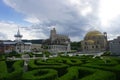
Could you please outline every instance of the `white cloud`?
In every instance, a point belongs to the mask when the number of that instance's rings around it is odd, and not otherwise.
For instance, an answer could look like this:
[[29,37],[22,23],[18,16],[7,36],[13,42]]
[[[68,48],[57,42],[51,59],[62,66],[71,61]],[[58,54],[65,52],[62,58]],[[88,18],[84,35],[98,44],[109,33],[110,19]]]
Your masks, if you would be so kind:
[[[35,1],[31,0],[4,0],[4,1],[6,4],[14,9],[19,12],[26,15],[28,17],[24,19],[24,20],[28,22],[38,24],[37,26],[38,26],[37,28],[39,28],[43,30],[47,30],[48,31],[47,28],[55,25],[58,32],[61,33],[70,34],[71,37],[76,37],[72,39],[78,40],[78,39],[80,40],[83,36],[80,35],[85,32],[84,26],[86,28],[92,27],[90,25],[86,25],[89,23],[93,21],[93,22],[97,20],[92,20],[95,16],[93,15],[97,12],[95,11],[93,11],[94,6],[92,5],[97,3],[94,2],[96,1],[88,0],[39,0]],[[42,31],[41,34],[44,34],[49,35],[49,32],[44,31]],[[36,28],[36,34],[37,36],[38,32]],[[36,25],[31,26],[34,27],[32,28],[36,27]],[[94,14],[91,13],[94,12]],[[41,25],[43,27],[40,27]],[[39,25],[40,22],[40,26]],[[83,29],[84,31],[82,31]]]
[[[14,40],[15,39],[14,36],[17,32],[18,28],[18,26],[19,26],[21,34],[23,35],[23,39],[44,39],[48,37],[44,34],[40,32],[41,33],[38,33],[34,32],[34,29],[31,29],[31,25],[30,27],[24,27],[20,25],[16,24],[12,22],[13,23],[10,22],[0,21],[0,40],[6,40],[4,39],[10,40]],[[38,36],[39,34],[39,38]]]
[[116,17],[120,16],[120,0],[100,0],[99,14],[99,17],[101,21],[102,26],[105,27],[110,27],[110,23],[112,19],[113,21]]
[[[61,22],[66,21],[72,19],[74,17],[71,13],[71,12],[75,12],[76,16],[77,14],[80,15],[85,15],[83,16],[90,14],[92,11],[91,3],[90,5],[89,2],[86,0],[39,0],[35,1],[31,0],[4,0],[5,3],[16,10],[17,11],[27,15],[28,16],[30,16],[26,19],[24,20],[35,23],[40,21],[44,21],[48,20],[59,21]],[[33,18],[31,17],[34,16]],[[92,0],[88,0],[90,1]],[[80,17],[79,15],[78,17]]]
[[[101,32],[107,31],[110,35],[111,34],[115,32],[119,29],[118,24],[112,24],[112,26],[111,25],[113,19],[114,17],[114,20],[117,14],[117,17],[120,13],[120,10],[117,10],[120,8],[118,0],[95,0],[97,1],[93,0],[4,0],[4,1],[7,5],[11,7],[15,10],[27,16],[24,19],[24,20],[33,24],[32,26],[26,27],[26,30],[24,31],[23,29],[23,33],[25,32],[29,39],[30,38],[47,38],[49,35],[49,29],[51,29],[51,26],[55,26],[58,32],[61,33],[68,33],[72,39],[73,40],[79,40],[83,39],[84,36],[82,35],[84,34],[90,30],[93,29],[101,30]],[[110,26],[105,27],[105,26],[102,25],[104,24],[104,25],[109,22]],[[114,25],[114,30],[110,28],[113,27]],[[28,29],[30,29],[30,31],[26,31]],[[117,33],[113,35],[117,35],[119,33]]]
[[83,10],[82,10],[81,14],[84,16],[86,16],[90,13],[92,12],[92,8],[90,7],[91,6],[87,7]]
[[24,19],[26,21],[30,23],[36,24],[41,22],[40,21],[38,18],[34,17],[28,17]]

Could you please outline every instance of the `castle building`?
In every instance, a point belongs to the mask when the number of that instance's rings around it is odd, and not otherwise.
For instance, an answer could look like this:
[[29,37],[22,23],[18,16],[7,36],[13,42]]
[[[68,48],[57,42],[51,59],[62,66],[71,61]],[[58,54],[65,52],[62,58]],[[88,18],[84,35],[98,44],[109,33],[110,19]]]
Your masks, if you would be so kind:
[[31,47],[31,51],[34,52],[38,52],[42,51],[42,41],[43,43],[44,39],[33,39],[31,40],[21,40],[24,42],[31,42],[32,43]]
[[71,50],[70,42],[70,38],[68,36],[59,34],[56,33],[56,29],[54,27],[52,31],[51,29],[50,36],[51,37],[44,42],[48,45],[48,51],[53,52],[51,53],[65,52],[70,52]]
[[13,36],[16,38],[15,41],[1,41],[0,46],[0,53],[11,53],[9,52],[15,51],[19,53],[26,52],[30,52],[31,50],[31,44],[33,43],[29,42],[22,42],[21,38],[22,40],[22,35],[20,33],[19,28],[18,31],[16,35]]
[[105,31],[103,35],[101,32],[97,31],[91,31],[89,32],[85,35],[85,36],[83,41],[81,41],[82,49],[83,53],[96,53],[105,51],[107,48],[107,34]]
[[120,36],[115,39],[110,41],[109,46],[110,50],[112,54],[110,55],[120,55]]

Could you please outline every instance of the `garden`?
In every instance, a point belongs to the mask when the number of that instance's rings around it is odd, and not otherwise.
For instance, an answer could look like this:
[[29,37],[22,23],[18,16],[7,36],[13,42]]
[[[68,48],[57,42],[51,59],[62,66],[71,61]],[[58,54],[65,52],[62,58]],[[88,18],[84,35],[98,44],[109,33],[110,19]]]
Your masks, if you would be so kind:
[[27,71],[24,71],[24,62],[23,60],[11,61],[6,61],[5,59],[1,59],[0,62],[0,80],[120,80],[120,75],[119,77],[120,71],[120,58],[107,56],[97,57],[93,58],[93,56],[71,56],[73,57],[65,56],[58,56],[60,57],[56,57],[50,58],[46,60],[38,59],[34,60],[34,59],[29,60],[28,67]]

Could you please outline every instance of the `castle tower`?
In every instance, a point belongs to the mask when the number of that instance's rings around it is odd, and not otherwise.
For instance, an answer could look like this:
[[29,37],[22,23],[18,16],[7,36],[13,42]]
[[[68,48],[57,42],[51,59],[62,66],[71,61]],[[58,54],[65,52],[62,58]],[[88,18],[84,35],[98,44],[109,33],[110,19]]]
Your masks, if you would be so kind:
[[16,37],[15,41],[17,42],[21,42],[21,38],[24,37],[20,34],[19,27],[18,30],[17,34],[14,35],[15,39]]

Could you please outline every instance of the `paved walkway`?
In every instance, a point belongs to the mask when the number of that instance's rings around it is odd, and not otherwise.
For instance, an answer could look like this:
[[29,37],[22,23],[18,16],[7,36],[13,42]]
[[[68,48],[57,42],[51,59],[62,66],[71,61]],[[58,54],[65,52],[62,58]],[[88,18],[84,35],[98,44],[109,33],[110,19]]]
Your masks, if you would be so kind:
[[[44,60],[48,59],[48,57],[44,57],[46,56],[42,57],[25,57],[27,56],[20,58],[12,57],[8,57],[7,60],[27,60],[36,59],[40,59]],[[105,52],[102,52],[98,53],[91,53],[87,54],[77,53],[71,53],[67,54],[70,56],[74,56],[79,55],[79,56],[86,55],[94,55],[94,57],[99,56],[100,56]],[[54,56],[50,56],[49,58],[55,57],[57,57],[57,55],[52,55]],[[64,54],[63,53],[63,55],[64,55]]]
[[27,60],[36,59],[40,59],[44,60],[45,59],[49,59],[46,57],[38,57],[26,58],[18,58],[12,57],[8,57],[7,60]]

